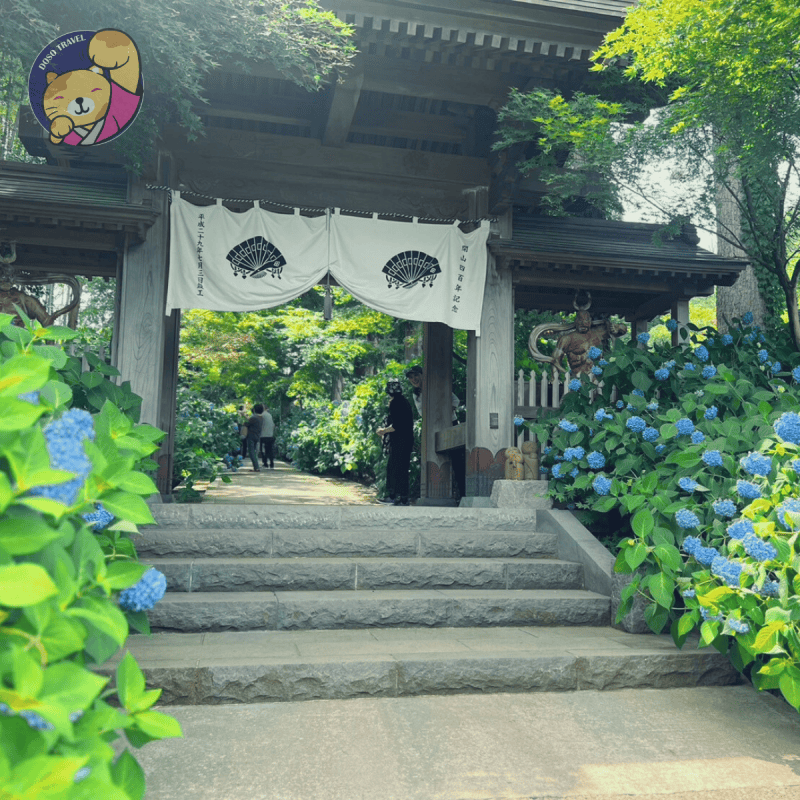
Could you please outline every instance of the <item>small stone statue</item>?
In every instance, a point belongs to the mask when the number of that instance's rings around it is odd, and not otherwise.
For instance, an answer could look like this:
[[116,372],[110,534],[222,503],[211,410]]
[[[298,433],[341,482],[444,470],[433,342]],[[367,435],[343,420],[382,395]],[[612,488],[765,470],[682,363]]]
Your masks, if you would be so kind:
[[510,480],[515,481],[524,479],[523,458],[521,451],[515,447],[510,447],[505,449],[505,480]]
[[524,471],[524,480],[540,480],[539,469],[538,447],[536,441],[525,441],[521,447],[522,456]]

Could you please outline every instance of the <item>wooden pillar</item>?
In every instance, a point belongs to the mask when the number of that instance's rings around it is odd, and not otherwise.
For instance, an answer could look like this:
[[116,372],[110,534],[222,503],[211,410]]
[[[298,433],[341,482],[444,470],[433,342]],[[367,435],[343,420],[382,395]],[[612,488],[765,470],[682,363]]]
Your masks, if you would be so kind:
[[[180,316],[176,313],[165,316],[169,231],[169,205],[167,192],[145,189],[145,179],[131,178],[129,193],[131,203],[140,203],[148,197],[159,216],[147,233],[146,240],[141,244],[126,243],[118,293],[118,302],[114,349],[122,381],[130,381],[131,389],[142,398],[140,421],[167,430],[169,435],[157,457],[160,467],[158,476],[159,488],[162,493],[171,493],[171,445],[174,429],[175,377],[177,373],[177,344]],[[158,183],[169,184],[169,160],[163,157],[159,159]]]
[[[671,314],[672,318],[678,323],[677,329],[672,332],[672,342],[673,346],[687,343],[689,332],[686,327],[689,323],[690,319],[689,314],[689,299],[681,299],[675,301],[672,306]],[[686,332],[686,338],[680,335],[682,330]]]
[[420,505],[449,505],[453,503],[452,467],[450,458],[445,454],[437,454],[435,448],[435,432],[452,427],[452,364],[453,330],[443,323],[423,323],[423,355],[422,430],[420,497]]
[[513,393],[514,339],[514,303],[511,271],[496,269],[494,257],[490,253],[479,337],[472,331],[468,337],[466,462],[466,497],[490,496],[494,480],[504,477],[504,449],[514,443],[513,423],[514,403]]

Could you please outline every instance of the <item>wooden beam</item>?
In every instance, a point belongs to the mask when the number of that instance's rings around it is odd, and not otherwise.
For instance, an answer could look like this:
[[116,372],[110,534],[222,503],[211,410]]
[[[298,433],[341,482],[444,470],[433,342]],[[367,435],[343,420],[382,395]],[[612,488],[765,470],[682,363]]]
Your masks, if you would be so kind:
[[322,136],[322,144],[327,147],[341,147],[345,144],[359,101],[364,81],[364,71],[363,58],[360,54],[354,61],[352,67],[344,76],[342,80],[334,84],[331,96],[330,105]]

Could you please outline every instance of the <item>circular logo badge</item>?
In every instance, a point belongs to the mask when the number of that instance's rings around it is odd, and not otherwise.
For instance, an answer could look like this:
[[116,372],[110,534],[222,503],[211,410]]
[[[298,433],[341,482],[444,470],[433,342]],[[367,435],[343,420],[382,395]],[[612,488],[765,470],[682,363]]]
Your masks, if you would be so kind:
[[112,28],[99,31],[77,31],[60,36],[41,51],[31,69],[28,83],[30,103],[38,120],[47,131],[52,143],[76,146],[89,146],[109,142],[124,132],[133,121],[141,106],[143,91],[139,52],[133,40],[123,32]]

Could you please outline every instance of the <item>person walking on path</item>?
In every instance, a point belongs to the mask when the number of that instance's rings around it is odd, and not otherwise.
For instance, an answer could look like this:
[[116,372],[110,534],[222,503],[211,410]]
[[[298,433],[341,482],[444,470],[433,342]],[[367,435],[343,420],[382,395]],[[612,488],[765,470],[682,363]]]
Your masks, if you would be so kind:
[[246,438],[247,452],[252,462],[254,472],[260,471],[258,460],[258,448],[260,440],[263,421],[262,415],[264,408],[262,404],[258,403],[253,407],[253,413],[246,422],[247,434]]
[[386,425],[377,429],[376,433],[381,436],[388,436],[389,446],[389,457],[387,465],[386,496],[381,502],[396,505],[409,505],[409,479],[410,459],[413,446],[413,418],[411,406],[403,394],[400,381],[387,381],[386,392],[390,398]]
[[268,409],[265,408],[262,416],[263,421],[260,438],[260,455],[262,462],[264,468],[268,467],[274,469],[274,456],[273,452],[274,442],[274,421]]

